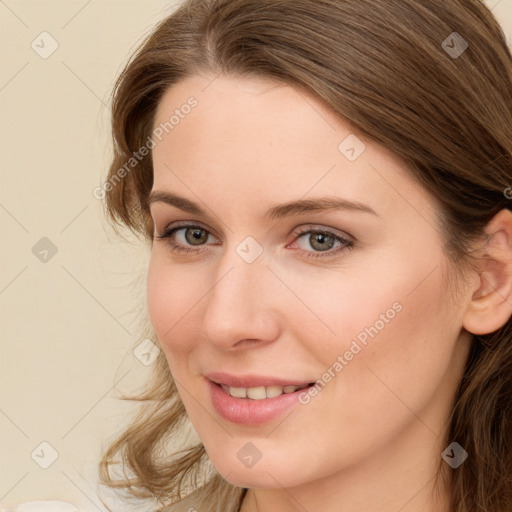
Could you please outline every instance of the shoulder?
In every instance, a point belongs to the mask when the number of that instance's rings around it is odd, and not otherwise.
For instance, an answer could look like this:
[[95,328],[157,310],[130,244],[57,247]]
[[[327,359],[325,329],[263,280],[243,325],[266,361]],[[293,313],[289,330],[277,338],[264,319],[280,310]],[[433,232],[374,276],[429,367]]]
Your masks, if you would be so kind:
[[205,512],[200,507],[200,499],[198,493],[194,492],[178,503],[165,508],[160,511],[162,512]]

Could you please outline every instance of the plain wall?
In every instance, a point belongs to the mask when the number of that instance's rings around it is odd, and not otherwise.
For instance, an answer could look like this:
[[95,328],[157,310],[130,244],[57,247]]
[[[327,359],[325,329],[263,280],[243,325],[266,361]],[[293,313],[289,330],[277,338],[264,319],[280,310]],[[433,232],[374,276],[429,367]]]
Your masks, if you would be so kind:
[[[134,357],[133,348],[143,339],[137,327],[137,316],[144,311],[144,275],[148,250],[139,243],[127,243],[115,238],[105,226],[100,202],[92,194],[104,177],[109,163],[109,96],[115,79],[133,47],[154,24],[172,10],[174,2],[159,0],[54,0],[8,0],[0,2],[0,29],[2,48],[0,72],[0,166],[1,170],[0,217],[2,232],[0,275],[1,347],[0,370],[0,508],[35,499],[57,499],[72,502],[84,511],[104,510],[97,496],[96,472],[101,446],[115,433],[132,406],[117,399],[119,392],[130,392],[139,387],[151,370]],[[489,1],[512,43],[512,0]],[[59,46],[48,58],[42,58],[55,43],[41,32],[48,32]],[[40,466],[49,463],[54,449],[59,456],[47,470]]]

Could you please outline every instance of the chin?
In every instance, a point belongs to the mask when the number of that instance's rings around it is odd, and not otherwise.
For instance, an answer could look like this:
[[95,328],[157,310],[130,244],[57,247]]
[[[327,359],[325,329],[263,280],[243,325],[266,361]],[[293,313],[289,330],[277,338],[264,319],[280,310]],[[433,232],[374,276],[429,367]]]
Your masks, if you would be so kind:
[[286,485],[282,485],[281,482],[280,475],[272,472],[271,471],[267,472],[263,469],[257,470],[255,468],[247,469],[232,468],[226,472],[219,472],[224,479],[234,486],[248,488],[262,488],[269,489],[274,488],[289,487],[295,485],[291,482],[291,486],[287,481]]
[[219,474],[227,481],[231,484],[238,487],[272,489],[270,488],[292,487],[302,484],[307,477],[306,475],[297,474],[296,468],[291,467],[279,460],[265,459],[264,455],[253,466],[246,466],[239,459],[236,454],[228,458],[225,452],[209,458]]

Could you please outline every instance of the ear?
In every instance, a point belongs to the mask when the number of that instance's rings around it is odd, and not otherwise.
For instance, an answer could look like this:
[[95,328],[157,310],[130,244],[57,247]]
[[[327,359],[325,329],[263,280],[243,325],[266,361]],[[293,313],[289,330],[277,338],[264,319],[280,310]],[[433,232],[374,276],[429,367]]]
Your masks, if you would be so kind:
[[502,327],[512,315],[512,212],[506,208],[497,213],[486,227],[485,231],[488,236],[488,242],[482,250],[478,279],[476,279],[472,297],[464,314],[463,321],[463,327],[472,334],[481,335],[492,333]]

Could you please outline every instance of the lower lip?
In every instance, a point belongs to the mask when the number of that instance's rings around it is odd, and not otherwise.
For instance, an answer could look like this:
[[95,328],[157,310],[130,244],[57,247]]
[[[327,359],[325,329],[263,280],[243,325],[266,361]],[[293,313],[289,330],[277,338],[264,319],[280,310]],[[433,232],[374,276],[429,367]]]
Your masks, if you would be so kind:
[[277,397],[258,400],[233,397],[224,391],[222,387],[208,380],[213,406],[221,417],[233,423],[248,425],[256,425],[268,423],[279,417],[288,409],[298,403],[299,394],[305,391],[305,389],[298,390],[292,393],[284,393]]

